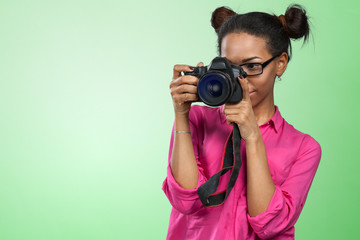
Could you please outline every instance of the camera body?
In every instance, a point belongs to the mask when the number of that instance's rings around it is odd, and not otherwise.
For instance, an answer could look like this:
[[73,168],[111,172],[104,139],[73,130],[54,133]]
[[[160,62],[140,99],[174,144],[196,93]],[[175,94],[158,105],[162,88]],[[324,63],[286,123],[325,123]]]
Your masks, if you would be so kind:
[[240,66],[230,64],[230,63],[226,58],[220,57],[215,57],[208,66],[203,66],[197,67],[191,72],[184,72],[184,75],[191,75],[196,77],[199,79],[197,87],[197,91],[199,98],[198,102],[203,102],[210,106],[220,106],[225,103],[237,103],[241,101],[243,94],[241,86],[237,78],[240,74],[245,79],[247,75]]

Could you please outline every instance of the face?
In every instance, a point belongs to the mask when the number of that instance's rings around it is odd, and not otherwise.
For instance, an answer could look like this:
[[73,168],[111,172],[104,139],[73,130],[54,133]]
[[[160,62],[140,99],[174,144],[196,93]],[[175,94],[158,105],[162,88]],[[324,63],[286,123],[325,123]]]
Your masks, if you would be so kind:
[[[246,63],[262,63],[273,57],[267,49],[265,40],[262,38],[247,34],[248,33],[232,33],[225,36],[222,41],[221,48],[221,56],[227,58],[232,64],[239,65]],[[260,105],[269,103],[269,101],[273,103],[274,99],[273,94],[274,81],[276,76],[281,76],[284,71],[285,71],[287,63],[287,56],[285,52],[282,55],[276,58],[265,67],[262,74],[255,76],[248,76],[247,78],[249,87],[250,97],[253,108]]]

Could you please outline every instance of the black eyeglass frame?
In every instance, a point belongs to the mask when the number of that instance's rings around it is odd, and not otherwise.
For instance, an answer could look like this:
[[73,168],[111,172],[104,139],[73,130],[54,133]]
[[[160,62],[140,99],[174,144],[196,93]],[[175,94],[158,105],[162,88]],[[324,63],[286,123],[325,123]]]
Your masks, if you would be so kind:
[[244,71],[247,75],[248,76],[257,76],[262,74],[263,73],[263,69],[277,57],[281,56],[280,55],[276,55],[274,56],[268,60],[262,63],[245,63],[240,65],[236,65],[242,68],[242,66],[249,64],[258,64],[262,66],[261,73],[255,74],[249,74],[245,71]]

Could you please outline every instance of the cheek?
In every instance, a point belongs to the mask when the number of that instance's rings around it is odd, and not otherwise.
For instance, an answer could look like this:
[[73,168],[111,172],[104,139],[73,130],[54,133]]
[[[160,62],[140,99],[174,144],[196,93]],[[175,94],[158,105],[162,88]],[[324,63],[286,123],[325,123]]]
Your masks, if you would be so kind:
[[272,89],[274,84],[275,78],[276,75],[274,73],[270,72],[268,73],[263,75],[263,78],[262,78],[260,83],[258,83],[262,85],[261,86],[262,90],[267,92],[268,91]]
[[274,78],[270,77],[272,76],[261,75],[261,77],[251,79],[251,84],[250,89],[254,89],[255,90],[259,93],[265,93],[269,91],[272,87],[274,82]]

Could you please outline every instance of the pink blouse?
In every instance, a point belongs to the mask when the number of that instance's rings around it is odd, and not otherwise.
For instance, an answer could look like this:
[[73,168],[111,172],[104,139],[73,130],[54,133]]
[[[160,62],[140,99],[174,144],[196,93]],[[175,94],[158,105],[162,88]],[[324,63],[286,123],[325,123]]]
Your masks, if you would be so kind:
[[[199,173],[198,183],[196,189],[186,190],[179,186],[173,177],[169,164],[167,168],[167,175],[162,187],[173,208],[170,217],[167,239],[172,240],[216,240],[220,239],[231,240],[258,239],[294,239],[295,230],[294,226],[304,206],[306,198],[321,158],[321,147],[312,137],[297,130],[283,119],[276,105],[276,112],[269,121],[259,127],[264,141],[270,172],[276,189],[266,211],[254,217],[250,216],[247,211],[246,184],[246,152],[245,143],[242,139],[241,145],[242,165],[237,181],[230,194],[223,204],[217,207],[204,208],[196,192],[197,188],[221,168],[221,160],[225,143],[233,127],[227,124],[225,116],[222,112],[223,106],[216,108],[204,106],[192,105],[189,115],[189,119],[193,145]],[[173,142],[173,134],[172,132],[168,160],[170,164]],[[225,190],[228,179],[223,177],[219,186]]]

